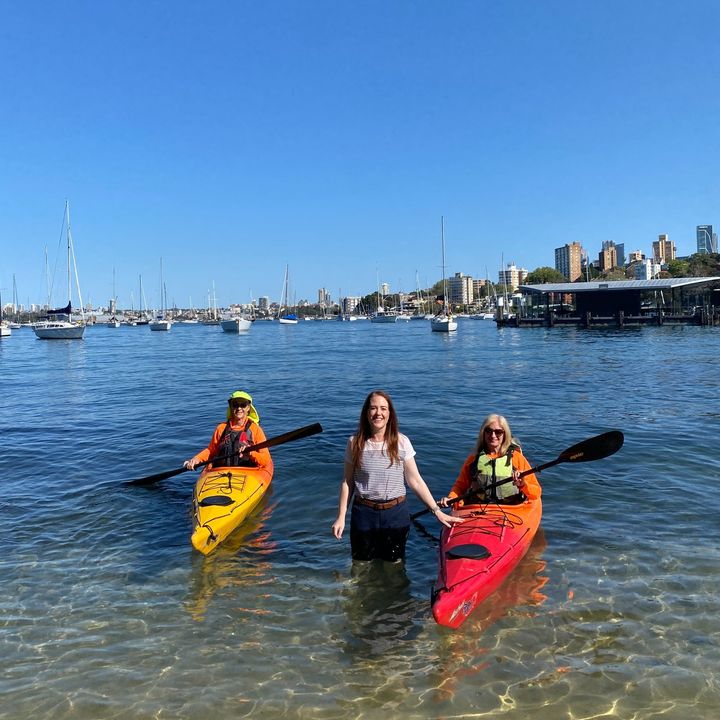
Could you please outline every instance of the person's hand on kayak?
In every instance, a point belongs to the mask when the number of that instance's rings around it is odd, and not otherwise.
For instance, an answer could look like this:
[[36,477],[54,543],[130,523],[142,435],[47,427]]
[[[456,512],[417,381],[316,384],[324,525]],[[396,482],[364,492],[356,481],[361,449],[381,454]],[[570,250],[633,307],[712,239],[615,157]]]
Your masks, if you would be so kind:
[[440,510],[440,502],[433,508],[430,509],[432,513],[440,523],[447,527],[450,527],[455,524],[461,524],[465,521],[462,518],[451,515],[445,513]]

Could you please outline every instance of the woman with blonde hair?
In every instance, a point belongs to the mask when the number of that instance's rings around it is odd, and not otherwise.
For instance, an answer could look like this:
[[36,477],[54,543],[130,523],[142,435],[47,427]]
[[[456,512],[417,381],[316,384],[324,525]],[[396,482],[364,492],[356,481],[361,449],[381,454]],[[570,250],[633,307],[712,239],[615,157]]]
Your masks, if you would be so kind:
[[535,499],[541,496],[541,488],[534,472],[522,477],[520,474],[532,468],[522,453],[519,443],[513,438],[508,421],[502,415],[490,414],[482,423],[474,451],[466,460],[449,494],[439,501],[439,505],[447,507],[453,498],[464,497],[467,504],[487,503],[491,502],[510,505],[522,503],[527,499]]

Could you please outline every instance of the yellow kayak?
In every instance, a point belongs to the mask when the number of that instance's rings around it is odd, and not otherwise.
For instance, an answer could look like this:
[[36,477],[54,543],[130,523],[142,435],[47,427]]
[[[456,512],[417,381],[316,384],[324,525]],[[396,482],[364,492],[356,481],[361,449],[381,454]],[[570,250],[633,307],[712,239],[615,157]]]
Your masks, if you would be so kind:
[[193,530],[191,538],[192,545],[199,551],[207,556],[244,521],[264,496],[272,480],[272,473],[266,469],[257,467],[217,467],[205,470],[197,480],[193,496]]

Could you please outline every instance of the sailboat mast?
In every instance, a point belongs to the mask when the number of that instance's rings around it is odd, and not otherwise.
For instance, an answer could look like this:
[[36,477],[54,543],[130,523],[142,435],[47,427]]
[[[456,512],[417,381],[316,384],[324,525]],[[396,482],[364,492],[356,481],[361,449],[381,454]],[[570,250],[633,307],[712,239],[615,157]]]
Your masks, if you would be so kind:
[[448,311],[447,306],[448,302],[447,295],[446,276],[445,271],[445,256],[444,233],[444,216],[441,216],[441,238],[442,260],[443,288],[443,304],[444,314],[448,316]]
[[71,303],[71,249],[70,245],[71,241],[70,220],[69,201],[66,200],[66,217],[67,225],[66,227],[67,233],[67,292],[68,302]]

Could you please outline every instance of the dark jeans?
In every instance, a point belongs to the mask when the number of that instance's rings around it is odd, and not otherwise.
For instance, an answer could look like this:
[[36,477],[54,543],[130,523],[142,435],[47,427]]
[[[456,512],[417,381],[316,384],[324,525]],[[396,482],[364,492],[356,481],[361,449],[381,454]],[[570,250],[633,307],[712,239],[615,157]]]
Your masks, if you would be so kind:
[[374,559],[379,559],[391,562],[404,560],[406,543],[410,527],[410,520],[407,502],[403,502],[393,507],[383,510],[376,510],[369,507],[353,503],[351,517],[351,530],[350,534],[352,558],[356,560],[366,561]]

